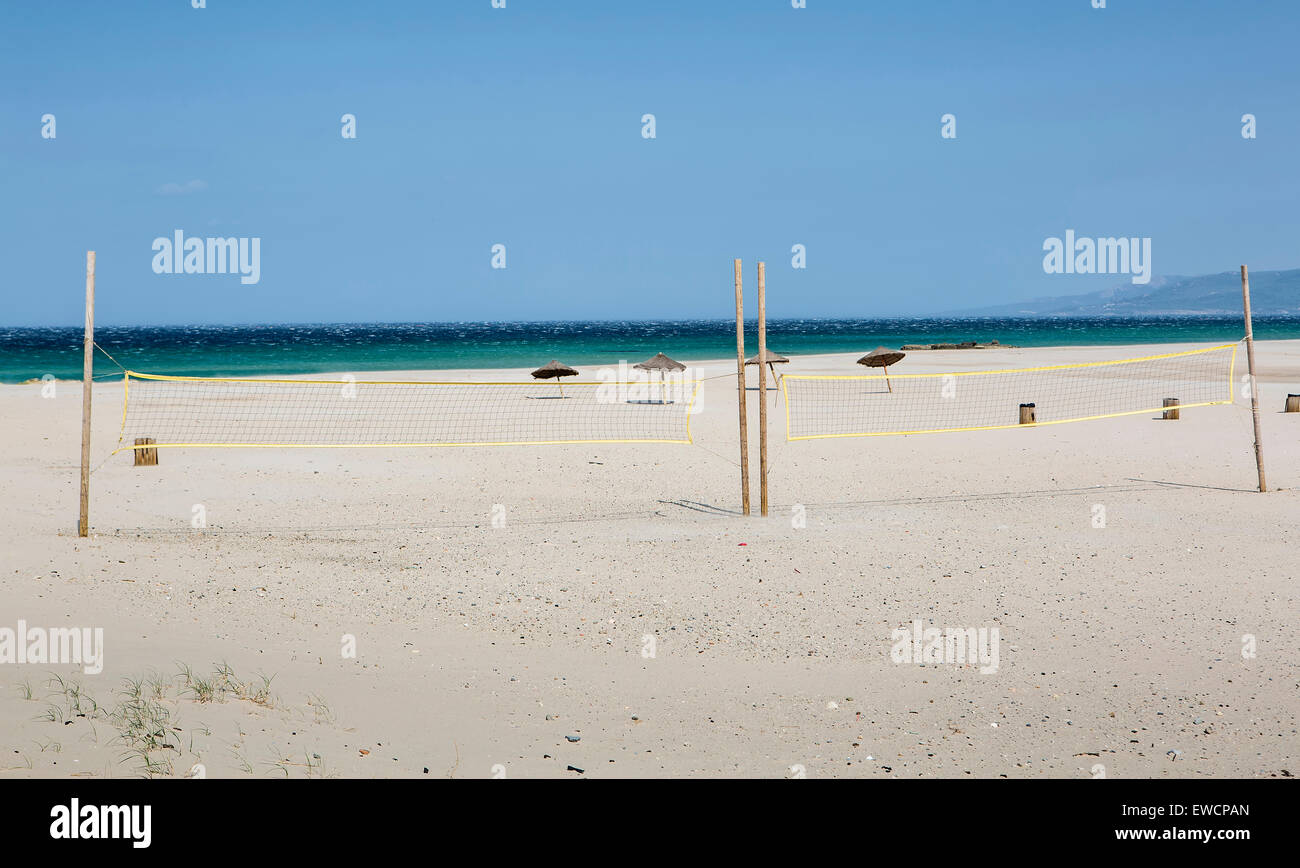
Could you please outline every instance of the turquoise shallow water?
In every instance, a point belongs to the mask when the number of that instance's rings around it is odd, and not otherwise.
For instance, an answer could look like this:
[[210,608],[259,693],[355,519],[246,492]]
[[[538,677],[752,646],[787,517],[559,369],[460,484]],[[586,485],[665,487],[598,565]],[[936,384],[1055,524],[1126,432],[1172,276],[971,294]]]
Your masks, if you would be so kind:
[[[194,376],[287,375],[325,372],[537,366],[553,358],[578,367],[640,361],[660,351],[679,359],[730,358],[735,352],[734,321],[655,321],[651,322],[552,322],[140,327],[101,327],[96,341],[121,364],[139,372]],[[1234,317],[1161,317],[1153,318],[1081,318],[847,319],[775,320],[767,324],[771,349],[786,355],[869,351],[879,345],[977,340],[1027,346],[1236,341],[1243,335],[1242,321]],[[58,328],[0,328],[0,382],[16,383],[50,374],[61,379],[81,378],[81,328]],[[1257,318],[1254,329],[1259,339],[1300,339],[1300,316]],[[96,377],[112,377],[118,369],[102,355],[96,355]],[[751,322],[746,344],[750,355],[756,350],[756,335]]]

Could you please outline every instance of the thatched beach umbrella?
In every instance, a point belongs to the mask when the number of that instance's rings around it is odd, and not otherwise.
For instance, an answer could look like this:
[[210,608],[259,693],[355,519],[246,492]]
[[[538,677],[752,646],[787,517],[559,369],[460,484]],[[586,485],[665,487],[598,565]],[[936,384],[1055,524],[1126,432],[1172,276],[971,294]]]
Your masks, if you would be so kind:
[[[789,363],[789,359],[768,349],[764,354],[764,360],[772,374],[775,383],[777,377],[774,366],[776,364],[784,364]],[[756,354],[744,362],[746,366],[758,364],[758,355]]]
[[905,357],[906,353],[879,346],[876,349],[858,359],[856,363],[869,367],[878,367],[883,368],[888,389],[892,393],[892,388],[888,376],[888,366],[896,363]]
[[664,403],[662,395],[666,394],[666,373],[671,372],[681,372],[686,370],[686,366],[660,352],[645,361],[635,364],[634,368],[650,372],[657,371],[661,372],[661,381],[664,385],[660,403]]
[[563,398],[562,384],[559,382],[559,378],[567,376],[575,376],[579,373],[576,369],[558,362],[557,360],[552,359],[551,361],[535,370],[530,375],[535,379],[556,379],[560,387],[560,394]]

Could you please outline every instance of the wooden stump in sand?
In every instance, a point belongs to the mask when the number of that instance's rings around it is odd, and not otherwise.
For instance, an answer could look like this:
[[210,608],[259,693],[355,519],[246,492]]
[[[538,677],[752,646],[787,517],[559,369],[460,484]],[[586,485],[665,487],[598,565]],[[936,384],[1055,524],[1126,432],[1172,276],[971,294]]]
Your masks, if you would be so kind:
[[1036,424],[1036,404],[1032,403],[1023,403],[1019,405],[1019,424]]
[[1164,398],[1163,403],[1164,408],[1174,408],[1163,410],[1162,418],[1166,420],[1177,420],[1180,418],[1179,403],[1179,399],[1175,398]]
[[1288,394],[1286,399],[1284,412],[1291,413],[1300,413],[1300,394]]
[[[134,450],[134,466],[154,466],[158,465],[158,453],[156,448],[138,448]],[[155,442],[154,438],[142,437],[134,440],[136,447],[154,444]]]

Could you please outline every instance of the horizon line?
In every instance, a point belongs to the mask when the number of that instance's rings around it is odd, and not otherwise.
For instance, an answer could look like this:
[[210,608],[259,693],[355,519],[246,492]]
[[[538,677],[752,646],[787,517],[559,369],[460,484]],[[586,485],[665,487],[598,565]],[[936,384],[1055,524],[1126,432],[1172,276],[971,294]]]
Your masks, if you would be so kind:
[[[714,323],[734,325],[734,317],[694,317],[677,319],[657,318],[629,318],[482,320],[391,320],[284,321],[124,323],[96,322],[96,330],[115,328],[240,328],[265,327],[395,326],[531,325],[574,324],[671,324]],[[857,321],[864,322],[917,321],[938,319],[951,320],[1016,320],[1037,321],[1074,319],[1137,320],[1180,318],[1238,318],[1241,312],[1203,311],[1186,312],[1113,313],[962,314],[950,313],[868,316],[838,316],[832,315],[767,317],[766,322]],[[29,324],[25,325],[0,325],[0,330],[72,329],[81,332],[83,324]],[[1300,317],[1298,312],[1254,313],[1254,319]],[[745,317],[744,322],[757,324],[757,317]]]

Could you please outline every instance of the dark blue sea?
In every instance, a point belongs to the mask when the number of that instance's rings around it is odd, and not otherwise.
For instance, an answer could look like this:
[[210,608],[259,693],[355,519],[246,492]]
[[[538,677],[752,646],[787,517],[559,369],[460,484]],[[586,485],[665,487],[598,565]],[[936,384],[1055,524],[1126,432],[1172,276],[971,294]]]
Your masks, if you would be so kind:
[[[281,375],[388,370],[524,367],[540,365],[553,358],[576,367],[640,361],[660,351],[684,361],[735,357],[734,321],[628,321],[624,322],[503,322],[132,327],[100,327],[96,341],[124,367],[145,373],[197,376]],[[774,351],[786,355],[872,351],[877,345],[997,340],[1004,344],[1032,346],[1235,341],[1244,335],[1240,317],[1183,317],[1135,318],[792,319],[768,322],[768,343]],[[60,379],[81,378],[81,327],[45,328],[0,328],[0,382],[17,383],[51,374]],[[1300,339],[1300,316],[1257,317],[1254,328],[1257,339]],[[96,354],[96,378],[115,376],[119,369],[102,354]],[[756,331],[751,322],[746,344],[748,355],[756,352]]]

